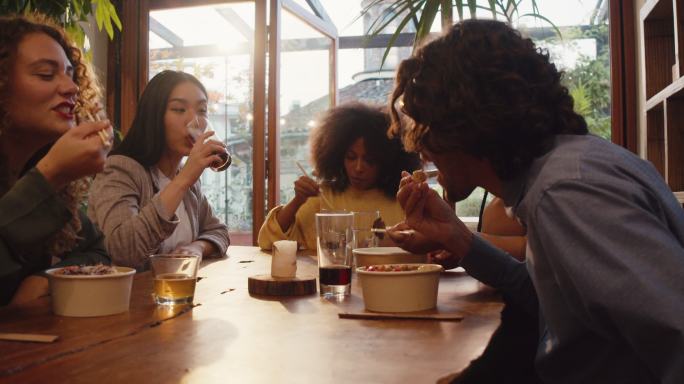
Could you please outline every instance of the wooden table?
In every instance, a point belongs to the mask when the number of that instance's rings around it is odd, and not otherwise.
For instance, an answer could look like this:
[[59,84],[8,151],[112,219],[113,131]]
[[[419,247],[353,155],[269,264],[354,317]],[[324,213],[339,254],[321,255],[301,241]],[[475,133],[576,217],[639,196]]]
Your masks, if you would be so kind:
[[[226,259],[206,261],[200,271],[194,308],[170,309],[157,307],[151,300],[152,278],[149,272],[137,274],[134,280],[130,311],[124,314],[94,318],[75,318],[55,316],[51,312],[49,298],[40,299],[20,309],[0,308],[0,332],[18,332],[56,334],[61,339],[51,344],[0,341],[0,382],[35,383],[49,382],[126,383],[151,382],[227,382],[244,383],[267,382],[302,383],[430,383],[447,374],[460,370],[481,353],[494,329],[498,326],[502,304],[498,295],[462,272],[446,272],[441,275],[437,311],[443,313],[460,312],[465,318],[459,322],[448,322],[417,320],[355,320],[338,318],[338,312],[364,310],[360,287],[354,276],[351,296],[341,302],[330,301],[315,295],[300,297],[252,297],[247,290],[247,277],[270,272],[270,255],[252,247],[231,246]],[[298,259],[298,272],[316,274],[316,259],[302,254]]]

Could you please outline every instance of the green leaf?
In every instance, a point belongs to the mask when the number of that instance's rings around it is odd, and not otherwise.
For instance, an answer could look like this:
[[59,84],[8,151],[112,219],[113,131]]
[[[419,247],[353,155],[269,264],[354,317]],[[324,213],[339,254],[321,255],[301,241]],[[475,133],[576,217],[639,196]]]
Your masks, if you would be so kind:
[[520,18],[526,17],[530,17],[537,18],[546,22],[555,30],[558,36],[562,39],[562,34],[559,28],[552,22],[549,19],[542,15],[537,13],[530,13],[520,16]]
[[431,27],[433,23],[438,11],[441,3],[437,0],[427,0],[424,7],[423,11],[419,20],[419,24],[416,33],[416,37],[414,41],[414,50],[418,47],[419,43],[427,36],[429,35]]
[[496,2],[496,0],[488,0],[490,10],[492,15],[495,20],[497,19]]
[[383,67],[387,57],[396,40],[399,36],[399,34],[403,29],[408,22],[412,20],[408,16],[401,21],[396,31],[391,37],[385,50],[381,61],[380,70]]
[[117,27],[119,31],[122,31],[122,24],[117,14],[115,6],[107,0],[109,4],[109,13],[112,20]]
[[[103,7],[96,5],[95,10],[95,17],[99,31],[102,31],[104,20],[104,12]],[[93,3],[95,3],[99,4],[99,0],[93,0]]]
[[477,0],[468,0],[468,5],[470,13],[471,18],[476,19],[477,5]]
[[463,1],[461,0],[455,0],[455,4],[459,18],[459,22],[463,20]]

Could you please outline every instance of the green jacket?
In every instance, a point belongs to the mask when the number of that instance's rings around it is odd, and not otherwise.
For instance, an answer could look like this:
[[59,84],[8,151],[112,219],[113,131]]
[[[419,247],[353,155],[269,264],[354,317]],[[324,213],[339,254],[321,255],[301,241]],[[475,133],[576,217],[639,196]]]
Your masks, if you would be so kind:
[[[51,267],[51,256],[45,253],[45,243],[71,218],[71,214],[56,192],[40,173],[34,168],[21,177],[0,199],[0,305],[5,305],[10,301],[22,280],[26,277]],[[62,258],[60,262],[52,267],[87,264],[111,263],[104,246],[102,235],[83,213],[79,212],[82,224],[79,241],[74,249]]]

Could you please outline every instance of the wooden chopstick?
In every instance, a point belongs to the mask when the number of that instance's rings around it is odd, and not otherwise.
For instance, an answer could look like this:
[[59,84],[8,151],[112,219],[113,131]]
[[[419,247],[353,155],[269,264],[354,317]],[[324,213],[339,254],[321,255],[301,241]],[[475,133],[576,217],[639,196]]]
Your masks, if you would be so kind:
[[[388,229],[386,228],[371,228],[370,231],[376,233],[387,233]],[[405,230],[392,231],[395,233],[400,233],[405,235],[409,235],[416,231],[409,229]]]
[[[109,134],[104,130],[101,130],[97,132],[97,133],[101,140],[106,149],[107,148],[111,146]],[[90,112],[91,111],[86,111],[85,113],[87,118],[91,121],[101,121],[100,117],[96,114],[94,117]]]
[[[334,208],[331,202],[327,199],[325,195],[322,192],[318,194],[324,202],[331,208],[329,209],[334,209]],[[295,163],[303,174],[308,177],[311,178],[304,168],[303,167],[297,160]]]
[[33,334],[23,333],[0,333],[0,340],[14,341],[31,342],[52,343],[60,337],[57,335]]
[[414,312],[398,313],[381,313],[359,312],[343,312],[338,313],[338,317],[344,319],[357,319],[380,320],[392,319],[401,320],[425,320],[448,321],[460,321],[464,319],[463,315],[454,313],[418,313]]

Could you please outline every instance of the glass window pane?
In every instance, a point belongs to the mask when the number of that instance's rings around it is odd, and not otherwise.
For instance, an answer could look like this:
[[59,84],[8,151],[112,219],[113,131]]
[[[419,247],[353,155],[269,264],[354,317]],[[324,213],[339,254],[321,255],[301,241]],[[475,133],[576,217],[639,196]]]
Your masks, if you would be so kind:
[[252,245],[252,120],[253,112],[252,108],[253,70],[252,66],[254,9],[253,3],[231,3],[206,6],[151,11],[149,66],[150,78],[164,69],[180,70],[195,75],[204,85],[208,91],[210,119],[214,128],[224,139],[233,158],[233,164],[224,172],[205,171],[201,178],[202,188],[214,211],[229,227],[232,244]]
[[332,41],[284,9],[282,15],[282,29],[280,47],[281,52],[280,65],[280,175],[280,202],[285,203],[294,197],[293,183],[302,174],[295,163],[299,162],[310,173],[308,137],[310,130],[323,111],[331,107],[330,72],[330,52]]
[[[539,13],[553,22],[563,32],[563,40],[554,35],[553,29],[546,21],[526,15],[532,13],[531,1],[520,1],[518,12],[512,19],[513,24],[529,36],[540,46],[548,49],[555,64],[565,72],[564,81],[574,98],[576,110],[586,118],[590,131],[610,140],[610,85],[608,11],[609,1],[589,0],[572,0],[568,1],[536,1]],[[363,100],[376,99],[384,102],[392,88],[392,76],[397,63],[410,54],[411,47],[398,49],[391,53],[383,68],[384,72],[377,72],[384,49],[365,49],[360,45],[339,50],[338,75],[340,91],[340,102],[351,99]],[[319,0],[335,23],[341,38],[363,35],[390,2],[379,4],[369,15],[357,17],[368,2],[359,0],[341,2],[337,0]],[[459,216],[478,216],[483,191],[478,188],[469,198],[456,205]],[[477,9],[477,18],[492,18],[487,2],[479,2],[484,8]],[[363,84],[370,80],[377,83],[372,96],[364,92]],[[430,30],[437,33],[441,30],[440,15],[438,14]],[[464,18],[471,16],[465,5]],[[456,22],[459,15],[454,9],[453,16]],[[386,33],[392,33],[395,29],[387,28]],[[505,19],[500,13],[498,19]],[[412,32],[411,28],[402,32]],[[390,79],[387,83],[383,79]]]

